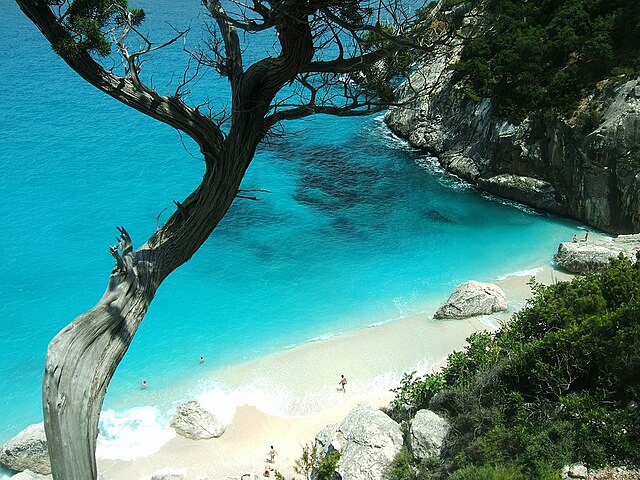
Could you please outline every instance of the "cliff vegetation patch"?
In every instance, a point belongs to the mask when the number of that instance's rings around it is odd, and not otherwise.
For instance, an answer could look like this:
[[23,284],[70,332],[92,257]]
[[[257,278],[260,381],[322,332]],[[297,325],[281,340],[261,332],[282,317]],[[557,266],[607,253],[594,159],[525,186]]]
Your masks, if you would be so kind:
[[481,33],[465,43],[459,62],[453,66],[454,80],[469,99],[475,101],[491,95],[498,114],[517,124],[532,112],[549,112],[567,115],[573,113],[587,90],[593,88],[598,81],[614,76],[621,77],[637,74],[639,70],[640,34],[640,4],[633,0],[543,0],[537,1],[511,0],[473,0],[484,13],[486,26]]
[[533,285],[534,295],[525,308],[495,334],[479,333],[472,335],[465,350],[452,353],[445,368],[439,373],[416,377],[415,373],[406,375],[396,394],[390,414],[398,421],[407,422],[419,409],[428,408],[447,417],[451,425],[438,460],[428,466],[412,464],[408,455],[398,460],[389,478],[497,478],[556,478],[563,465],[582,463],[592,468],[608,465],[638,466],[640,462],[640,297],[640,266],[622,258],[614,261],[607,270],[549,286]]

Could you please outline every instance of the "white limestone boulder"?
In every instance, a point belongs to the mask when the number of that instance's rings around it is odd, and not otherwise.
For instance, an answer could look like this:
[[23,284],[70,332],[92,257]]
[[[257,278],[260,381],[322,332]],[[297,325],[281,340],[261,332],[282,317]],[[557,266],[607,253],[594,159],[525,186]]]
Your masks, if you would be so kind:
[[409,437],[409,448],[416,460],[420,461],[425,458],[439,456],[443,441],[449,428],[449,424],[444,418],[429,410],[424,409],[418,411],[410,424]]
[[444,305],[439,308],[434,315],[434,318],[466,318],[478,315],[490,314],[496,312],[508,310],[508,305],[506,296],[503,290],[496,285],[489,283],[484,283],[471,280],[460,285],[451,295]]
[[564,242],[559,245],[558,250],[555,256],[555,260],[558,266],[572,273],[582,273],[604,269],[608,266],[612,258],[616,258],[621,254],[635,262],[640,251],[640,234],[622,235],[612,239],[605,239],[593,238],[586,241],[582,240],[577,242]]
[[42,475],[47,475],[51,473],[51,467],[48,453],[46,437],[43,422],[30,425],[0,447],[0,464],[11,470],[19,472],[27,470]]
[[327,454],[333,451],[339,451],[341,455],[336,472],[342,480],[382,480],[384,471],[401,449],[403,442],[403,436],[399,425],[393,420],[381,411],[364,402],[355,406],[339,424],[325,427],[316,437],[316,447],[319,453]]
[[573,464],[575,465],[565,466],[561,473],[561,479],[584,479],[588,478],[588,471],[587,467],[581,464]]
[[50,475],[41,475],[36,473],[29,470],[25,470],[13,476],[12,475],[11,480],[52,480],[53,477]]
[[181,405],[177,408],[170,425],[175,429],[177,433],[187,438],[197,440],[214,438],[219,437],[224,433],[225,427],[212,413],[204,409],[195,401],[191,401]]

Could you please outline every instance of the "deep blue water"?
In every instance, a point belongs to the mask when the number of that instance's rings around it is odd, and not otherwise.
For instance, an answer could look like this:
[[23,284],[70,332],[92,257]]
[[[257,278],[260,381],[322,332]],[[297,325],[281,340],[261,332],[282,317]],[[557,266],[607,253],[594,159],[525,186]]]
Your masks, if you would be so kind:
[[[207,355],[207,369],[258,356],[310,340],[421,311],[429,299],[445,297],[453,285],[470,278],[489,281],[502,274],[548,264],[558,242],[571,237],[576,224],[534,213],[480,194],[440,171],[433,159],[395,139],[378,118],[348,119],[320,117],[287,125],[287,135],[261,147],[244,181],[244,188],[267,189],[258,202],[238,199],[213,236],[189,263],[173,274],[163,285],[109,389],[106,406],[128,407],[127,396],[145,377],[161,388],[189,375],[197,355]],[[113,262],[108,252],[119,224],[127,228],[137,246],[145,240],[172,208],[172,199],[182,200],[197,184],[204,170],[193,146],[171,129],[128,109],[83,83],[53,52],[12,1],[0,0],[0,160],[2,175],[0,185],[1,246],[0,257],[0,443],[29,424],[40,420],[40,382],[47,342],[62,327],[101,298]],[[147,1],[148,24],[160,26],[168,13],[174,24],[183,25],[200,9],[199,2]],[[198,84],[219,102],[223,84],[211,77]],[[160,85],[169,78],[156,68],[153,80]],[[178,61],[178,50],[167,57],[171,63]],[[264,51],[270,42],[265,40],[258,49]]]

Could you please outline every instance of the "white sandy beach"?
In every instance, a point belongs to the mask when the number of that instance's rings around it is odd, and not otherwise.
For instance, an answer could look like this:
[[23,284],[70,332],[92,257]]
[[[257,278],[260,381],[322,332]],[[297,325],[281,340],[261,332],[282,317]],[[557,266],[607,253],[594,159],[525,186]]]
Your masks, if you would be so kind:
[[[385,406],[393,398],[389,389],[398,385],[403,372],[418,370],[420,374],[438,369],[452,351],[464,348],[466,336],[476,331],[494,329],[522,307],[530,293],[528,285],[529,275],[511,277],[495,282],[504,289],[509,300],[510,312],[469,320],[433,320],[430,312],[303,345],[282,352],[209,373],[210,379],[228,386],[245,397],[235,400],[239,407],[229,415],[227,431],[218,439],[194,441],[177,436],[152,455],[130,461],[114,460],[99,460],[99,470],[106,480],[128,480],[149,479],[151,474],[165,468],[185,469],[190,480],[205,476],[212,480],[238,479],[245,473],[262,476],[269,447],[273,445],[278,453],[274,466],[288,478],[294,475],[292,466],[301,453],[303,445],[312,442],[316,434],[323,426],[340,421],[353,405],[361,401],[367,401],[376,406]],[[546,267],[535,275],[538,282],[547,284],[568,279],[568,275]],[[218,397],[205,395],[199,399],[206,408],[216,411]],[[348,378],[345,394],[337,388],[341,373]]]

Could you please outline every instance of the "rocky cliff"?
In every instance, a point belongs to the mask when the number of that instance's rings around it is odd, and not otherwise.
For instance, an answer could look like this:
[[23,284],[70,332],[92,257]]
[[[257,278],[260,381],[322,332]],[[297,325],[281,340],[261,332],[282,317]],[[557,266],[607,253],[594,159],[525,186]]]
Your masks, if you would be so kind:
[[417,91],[422,92],[408,106],[391,109],[386,116],[387,123],[394,132],[406,138],[414,145],[428,150],[437,156],[444,168],[484,190],[547,211],[574,218],[608,232],[627,233],[640,231],[640,79],[601,82],[591,98],[585,100],[584,110],[597,108],[599,125],[589,131],[576,125],[575,118],[568,119],[546,115],[531,116],[517,126],[493,115],[491,98],[486,98],[477,103],[468,101],[451,81],[451,74],[447,68],[458,59],[461,47],[457,45],[443,48],[426,64],[413,75],[402,91],[405,98]]

